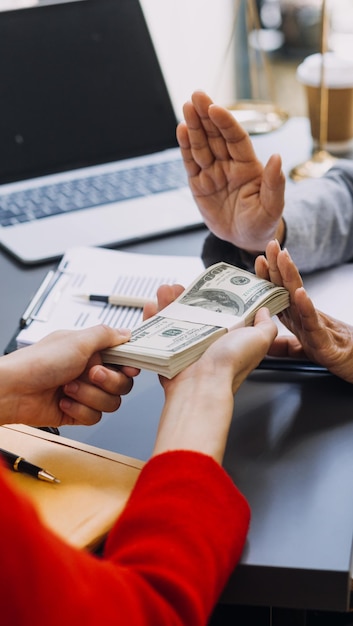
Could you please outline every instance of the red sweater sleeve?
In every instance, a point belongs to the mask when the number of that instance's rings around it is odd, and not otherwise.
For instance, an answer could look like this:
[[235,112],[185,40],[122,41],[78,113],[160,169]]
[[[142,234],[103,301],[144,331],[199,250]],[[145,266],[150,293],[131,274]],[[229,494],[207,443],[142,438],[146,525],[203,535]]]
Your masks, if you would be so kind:
[[103,558],[72,548],[42,525],[30,502],[16,492],[4,470],[0,470],[0,494],[2,505],[0,520],[1,567],[0,572],[0,612],[2,623],[14,626],[35,622],[37,626],[77,626],[77,622],[89,626],[97,624],[131,626],[200,626],[205,624],[229,576],[241,555],[249,523],[249,507],[226,473],[209,457],[193,452],[175,451],[154,457],[143,468],[126,507],[110,533]]

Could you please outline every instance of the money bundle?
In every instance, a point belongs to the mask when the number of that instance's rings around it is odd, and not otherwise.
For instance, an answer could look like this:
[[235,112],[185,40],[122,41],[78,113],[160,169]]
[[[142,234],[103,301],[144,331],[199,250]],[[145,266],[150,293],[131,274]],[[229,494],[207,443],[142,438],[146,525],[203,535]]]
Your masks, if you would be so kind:
[[208,268],[171,304],[133,330],[130,342],[105,350],[102,357],[105,363],[134,366],[138,368],[152,370],[170,379],[194,361],[222,334],[233,328],[252,325],[257,311],[262,307],[267,307],[273,316],[289,306],[289,294],[287,290],[244,270],[224,262],[220,262]]

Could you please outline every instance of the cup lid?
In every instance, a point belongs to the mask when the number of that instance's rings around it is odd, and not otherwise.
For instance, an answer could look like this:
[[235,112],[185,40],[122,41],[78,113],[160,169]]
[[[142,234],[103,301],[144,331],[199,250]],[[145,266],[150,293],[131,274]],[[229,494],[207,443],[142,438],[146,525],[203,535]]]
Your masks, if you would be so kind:
[[[327,52],[324,56],[324,69],[325,85],[331,88],[338,88],[353,87],[353,62],[332,52]],[[297,67],[297,79],[302,83],[310,86],[319,87],[321,79],[321,70],[322,56],[319,52],[305,58],[303,62]]]

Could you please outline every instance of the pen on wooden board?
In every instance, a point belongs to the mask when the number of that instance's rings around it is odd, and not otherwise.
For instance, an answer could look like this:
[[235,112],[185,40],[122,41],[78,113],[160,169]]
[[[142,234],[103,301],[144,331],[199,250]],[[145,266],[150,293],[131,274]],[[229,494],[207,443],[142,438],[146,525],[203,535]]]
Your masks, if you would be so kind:
[[40,480],[52,483],[60,483],[60,480],[53,475],[42,468],[27,461],[21,456],[0,448],[0,458],[5,462],[6,466],[14,471],[30,475]]
[[76,297],[90,302],[99,302],[113,305],[118,306],[130,307],[135,308],[143,308],[146,303],[153,301],[153,299],[144,297],[124,295],[120,294],[105,295],[93,294],[86,295],[84,294],[78,294],[74,296]]

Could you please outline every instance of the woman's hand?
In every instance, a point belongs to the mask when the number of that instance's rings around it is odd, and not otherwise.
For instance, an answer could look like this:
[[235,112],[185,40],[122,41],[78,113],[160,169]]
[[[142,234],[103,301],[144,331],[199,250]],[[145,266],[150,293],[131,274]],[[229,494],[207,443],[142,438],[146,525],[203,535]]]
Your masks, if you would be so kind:
[[277,327],[271,318],[267,309],[262,309],[257,313],[253,327],[240,328],[228,332],[213,343],[198,360],[170,380],[160,377],[164,388],[166,399],[160,423],[154,450],[154,454],[173,449],[191,449],[211,455],[218,463],[222,461],[233,411],[234,395],[247,376],[258,364],[266,354],[277,333]]

